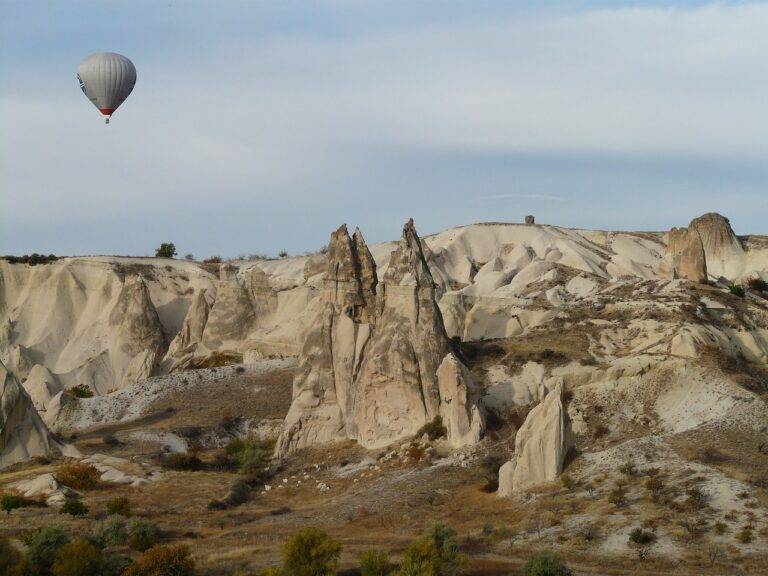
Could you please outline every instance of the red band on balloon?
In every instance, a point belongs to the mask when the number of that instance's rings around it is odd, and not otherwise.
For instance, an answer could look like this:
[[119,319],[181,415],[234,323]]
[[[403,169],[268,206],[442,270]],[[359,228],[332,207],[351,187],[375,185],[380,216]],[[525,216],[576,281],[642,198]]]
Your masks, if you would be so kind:
[[108,116],[112,114],[115,110],[116,109],[105,108],[103,109],[99,109],[102,114],[106,116]]

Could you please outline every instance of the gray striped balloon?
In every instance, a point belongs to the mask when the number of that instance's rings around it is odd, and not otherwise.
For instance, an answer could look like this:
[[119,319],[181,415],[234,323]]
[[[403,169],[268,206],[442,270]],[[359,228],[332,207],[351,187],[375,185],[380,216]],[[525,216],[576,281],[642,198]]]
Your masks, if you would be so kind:
[[107,123],[109,123],[109,118],[131,93],[136,81],[136,70],[132,62],[126,57],[115,53],[106,52],[92,54],[82,61],[78,67],[77,75],[82,91],[103,115],[107,116]]

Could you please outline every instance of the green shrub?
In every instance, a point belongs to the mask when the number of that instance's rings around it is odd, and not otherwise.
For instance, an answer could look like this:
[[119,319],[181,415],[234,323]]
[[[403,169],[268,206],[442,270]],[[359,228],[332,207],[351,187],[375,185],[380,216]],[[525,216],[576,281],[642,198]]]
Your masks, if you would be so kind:
[[72,516],[83,516],[88,514],[88,508],[79,498],[75,497],[67,497],[59,513],[68,514]]
[[57,480],[64,485],[77,490],[87,490],[92,489],[98,486],[101,474],[93,465],[74,461],[63,464],[57,469],[56,476]]
[[258,476],[263,473],[269,461],[269,454],[261,444],[253,443],[247,443],[239,455],[239,473],[249,476]]
[[69,389],[68,388],[68,393],[73,396],[77,398],[90,398],[94,396],[94,394],[90,387],[84,384],[79,384]]
[[133,519],[128,522],[127,527],[128,542],[130,547],[135,550],[143,552],[155,546],[159,538],[159,531],[155,523],[147,520],[139,519]]
[[175,545],[171,546],[157,545],[146,551],[138,561],[125,570],[124,576],[192,576],[195,572],[195,562],[190,556],[190,551],[188,547],[183,545]]
[[0,536],[0,574],[5,575],[10,575],[14,574],[14,568],[18,567],[22,562],[23,558],[22,554],[14,547],[8,538],[4,536]]
[[96,576],[101,573],[103,566],[103,559],[101,551],[87,540],[83,538],[77,538],[61,547],[58,552],[51,568],[51,572],[52,576]]
[[28,501],[23,497],[14,493],[3,493],[0,497],[0,509],[8,514],[15,509],[21,508],[28,505]]
[[161,258],[173,258],[177,253],[177,251],[174,243],[161,243],[160,247],[156,248],[156,257]]
[[730,293],[735,296],[742,298],[745,296],[745,291],[743,286],[739,285],[731,285],[729,288]]
[[465,558],[460,553],[455,537],[455,530],[439,522],[423,537],[414,542],[406,549],[403,560],[398,573],[401,576],[449,576],[459,573],[465,562]]
[[203,462],[196,455],[184,453],[173,453],[168,455],[163,459],[162,464],[164,468],[172,470],[185,471],[198,471],[204,468]]
[[523,576],[572,576],[572,572],[560,558],[555,554],[546,550],[545,552],[538,553],[529,558],[523,568]]
[[753,539],[753,528],[750,526],[745,526],[737,533],[736,537],[738,541],[744,544],[752,543]]
[[768,282],[767,282],[761,278],[753,278],[748,281],[748,285],[751,290],[758,292],[768,292]]
[[618,485],[613,488],[609,494],[608,499],[609,502],[620,508],[626,506],[627,502],[626,498],[627,492],[626,488],[622,485]]
[[94,532],[93,536],[99,546],[103,548],[110,546],[122,546],[127,542],[128,538],[127,528],[125,519],[119,515],[112,515],[99,524]]
[[132,513],[132,509],[130,501],[127,497],[118,496],[109,500],[106,505],[107,514],[112,515],[120,515],[126,517],[130,517]]
[[360,558],[360,572],[361,576],[387,576],[389,569],[389,560],[386,552],[378,550],[367,550]]
[[650,531],[645,531],[638,527],[632,530],[629,535],[628,540],[629,546],[635,549],[640,560],[645,559],[651,546],[657,539],[656,535]]
[[49,576],[51,573],[51,567],[60,549],[69,543],[70,539],[66,532],[60,528],[55,526],[47,526],[28,534],[23,538],[27,547],[27,561],[29,565],[30,573],[36,576]]
[[335,573],[337,568],[342,545],[332,538],[325,532],[317,528],[310,527],[295,534],[283,546],[284,572],[290,576],[329,576]]
[[425,433],[432,442],[439,438],[444,437],[447,433],[447,429],[443,424],[441,416],[437,415],[432,421],[425,424],[416,432],[416,437],[422,437]]

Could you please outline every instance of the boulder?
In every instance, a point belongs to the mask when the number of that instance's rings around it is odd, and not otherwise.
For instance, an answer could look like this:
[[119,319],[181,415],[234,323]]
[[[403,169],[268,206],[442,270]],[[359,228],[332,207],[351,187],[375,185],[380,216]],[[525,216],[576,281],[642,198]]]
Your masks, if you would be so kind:
[[63,504],[67,497],[78,496],[78,492],[70,488],[59,483],[53,474],[47,473],[31,479],[19,482],[11,487],[24,497],[32,499],[38,499],[43,498],[49,506],[59,506]]
[[539,484],[555,480],[561,472],[567,448],[566,443],[566,415],[562,400],[562,383],[560,383],[545,396],[542,402],[532,409],[515,437],[515,451],[513,459],[500,468],[498,495],[503,497],[530,488]]
[[13,374],[8,371],[4,365],[0,362],[0,468],[19,462],[25,461],[32,457],[48,455],[60,451],[60,446],[51,436],[48,429],[34,407],[32,400]]

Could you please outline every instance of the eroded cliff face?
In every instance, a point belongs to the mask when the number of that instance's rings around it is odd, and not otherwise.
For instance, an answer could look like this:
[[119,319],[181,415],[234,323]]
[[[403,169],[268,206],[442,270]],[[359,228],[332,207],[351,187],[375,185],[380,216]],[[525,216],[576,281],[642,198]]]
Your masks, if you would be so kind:
[[[324,305],[313,328],[308,331],[299,359],[298,372],[294,382],[293,401],[275,452],[281,455],[302,447],[347,438],[356,440],[368,448],[383,446],[414,434],[420,427],[440,414],[441,395],[437,372],[441,362],[451,350],[435,298],[435,286],[413,223],[408,221],[382,281],[377,287],[376,264],[359,230],[351,238],[344,225],[332,234],[328,252],[328,268],[323,291]],[[474,441],[482,429],[482,414],[476,406],[477,395],[464,389],[474,384],[446,375],[445,388],[457,408],[463,402],[469,415],[462,418],[459,411],[445,410],[453,432],[450,439],[457,444]]]
[[36,410],[31,399],[14,375],[8,371],[4,365],[0,362],[0,468],[38,456],[48,455],[59,451],[60,447],[52,437]]
[[706,255],[699,231],[693,228],[672,228],[668,234],[667,265],[669,277],[674,279],[678,278],[700,283],[706,283],[708,278]]

